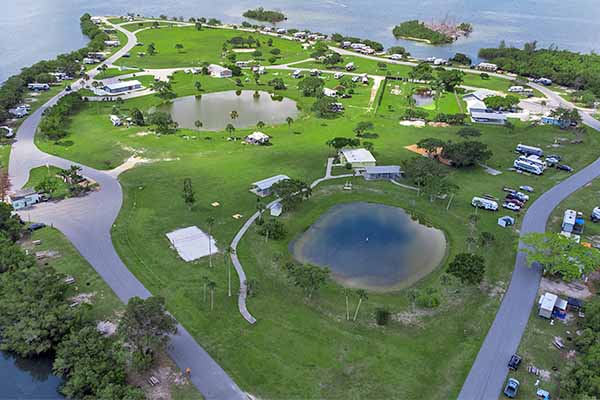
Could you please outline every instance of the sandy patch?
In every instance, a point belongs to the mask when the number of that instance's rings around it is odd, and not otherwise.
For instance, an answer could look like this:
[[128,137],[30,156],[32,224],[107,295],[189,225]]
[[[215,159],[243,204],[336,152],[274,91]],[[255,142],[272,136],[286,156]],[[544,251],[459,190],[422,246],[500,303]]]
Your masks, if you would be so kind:
[[412,127],[416,127],[420,128],[425,126],[426,125],[425,121],[416,121],[402,120],[401,122],[400,120],[400,125],[403,126]]
[[118,176],[124,172],[133,168],[138,164],[147,163],[149,162],[149,160],[136,156],[132,156],[119,166],[113,169],[108,172],[111,176],[117,177]]
[[154,134],[153,132],[147,131],[140,131],[142,132],[138,132],[137,131],[136,136],[142,137]]
[[97,293],[93,292],[91,293],[81,293],[77,295],[70,298],[72,302],[81,304],[83,303],[88,304],[92,304],[93,301],[92,301],[96,294]]
[[[147,400],[171,400],[171,385],[181,386],[189,383],[183,372],[178,371],[173,362],[165,355],[160,355],[157,362],[157,366],[143,375],[133,374],[128,377],[129,383],[142,389],[145,393]],[[156,377],[160,383],[156,385],[152,386],[148,383],[148,377]]]
[[402,324],[406,326],[413,326],[422,327],[424,324],[421,318],[432,315],[436,312],[432,310],[417,309],[413,312],[403,312],[391,315],[391,319]]
[[433,127],[441,127],[445,128],[451,126],[447,123],[443,122],[428,122],[427,125]]
[[235,53],[251,53],[255,51],[257,49],[253,48],[235,48],[231,50]]
[[549,292],[557,294],[564,297],[571,297],[584,300],[591,297],[593,295],[587,286],[580,282],[572,282],[568,283],[563,281],[554,281],[546,278],[542,278],[540,285],[540,292]]

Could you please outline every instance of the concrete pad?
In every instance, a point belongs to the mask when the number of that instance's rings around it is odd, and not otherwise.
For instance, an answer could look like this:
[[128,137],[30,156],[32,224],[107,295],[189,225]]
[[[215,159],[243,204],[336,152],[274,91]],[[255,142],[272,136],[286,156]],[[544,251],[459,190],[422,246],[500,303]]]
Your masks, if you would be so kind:
[[182,259],[187,262],[196,260],[209,255],[212,254],[218,253],[218,249],[214,238],[208,235],[195,226],[184,228],[165,234]]

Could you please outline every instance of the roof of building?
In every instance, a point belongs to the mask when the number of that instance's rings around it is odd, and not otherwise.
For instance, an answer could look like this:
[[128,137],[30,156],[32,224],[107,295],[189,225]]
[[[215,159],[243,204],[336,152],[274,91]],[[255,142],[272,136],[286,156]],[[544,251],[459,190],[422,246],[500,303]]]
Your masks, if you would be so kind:
[[230,71],[230,69],[226,67],[216,64],[210,64],[208,67],[208,68],[211,73],[214,72],[219,72]]
[[489,112],[473,111],[472,110],[471,115],[473,119],[478,119],[497,120],[501,120],[505,121],[507,118],[506,114],[495,112]]
[[22,198],[33,195],[38,194],[34,189],[30,188],[23,188],[25,189],[18,190],[8,195],[13,200],[14,200]]
[[497,93],[493,91],[486,89],[478,89],[473,92],[463,95],[463,98],[474,97],[479,100],[482,101],[486,98],[488,97],[497,95]]
[[540,302],[540,308],[544,309],[545,310],[553,310],[554,307],[558,299],[558,296],[552,293],[546,293],[541,297]]
[[359,148],[357,149],[344,149],[340,150],[347,162],[351,163],[372,162],[376,162],[376,160],[372,154],[367,150],[363,148]]
[[261,132],[256,131],[258,132],[254,132],[251,134],[246,136],[247,139],[251,139],[257,141],[261,141],[268,140],[270,137],[267,135]]
[[402,171],[401,170],[400,166],[390,165],[388,166],[369,166],[365,167],[365,172],[368,174],[398,174]]
[[104,86],[110,90],[122,89],[131,87],[136,86],[141,86],[140,82],[136,80],[132,80],[128,81],[122,81],[114,83],[107,84]]
[[288,176],[280,174],[269,178],[264,179],[260,181],[256,182],[253,183],[253,186],[261,190],[269,189],[272,185],[281,181],[290,179]]

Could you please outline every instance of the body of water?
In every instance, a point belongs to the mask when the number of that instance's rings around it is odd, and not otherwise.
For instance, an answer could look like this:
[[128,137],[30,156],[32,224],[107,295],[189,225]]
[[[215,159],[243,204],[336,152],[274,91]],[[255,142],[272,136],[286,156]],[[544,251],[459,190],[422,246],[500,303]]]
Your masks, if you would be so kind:
[[33,359],[24,359],[9,353],[0,352],[0,399],[23,400],[52,400],[65,398],[57,392],[61,380],[52,374],[52,360],[48,357],[44,357]]
[[[259,120],[268,125],[285,123],[287,117],[295,117],[298,113],[296,102],[285,97],[281,101],[272,99],[270,93],[259,91],[260,97],[254,97],[254,91],[242,91],[238,94],[234,91],[225,91],[205,94],[198,98],[191,96],[184,97],[174,100],[170,103],[160,106],[159,110],[170,113],[174,121],[178,123],[181,128],[196,129],[195,122],[199,120],[203,123],[202,130],[221,131],[230,123],[237,128],[255,127]],[[238,118],[232,119],[230,114],[233,110],[238,113]]]
[[[261,6],[282,11],[290,18],[281,26],[303,28],[326,33],[338,32],[379,41],[388,46],[398,44],[407,47],[412,54],[418,57],[448,57],[459,51],[475,57],[480,47],[497,46],[503,38],[509,45],[521,46],[524,42],[537,40],[540,46],[556,45],[562,48],[585,52],[600,50],[600,10],[598,0],[501,0],[497,1],[477,0],[322,0],[318,1],[270,0],[239,0],[228,2],[216,2],[212,0],[132,0],[125,2],[114,0],[30,0],[25,2],[4,1],[0,21],[1,33],[0,40],[0,81],[39,60],[51,58],[61,53],[82,47],[88,40],[80,34],[79,18],[85,11],[95,15],[120,15],[131,11],[152,17],[162,14],[170,16],[216,17],[226,22],[238,23],[242,21],[241,15],[246,9]],[[428,22],[446,20],[472,22],[474,31],[469,38],[461,39],[451,45],[435,47],[408,41],[396,41],[391,34],[393,26],[405,20],[417,18]]]
[[330,268],[333,278],[346,287],[385,291],[409,286],[428,274],[438,266],[444,258],[446,250],[446,243],[444,233],[437,229],[425,226],[414,220],[402,209],[385,205],[360,202],[335,206],[322,216],[306,231],[290,245],[291,252],[298,261]]

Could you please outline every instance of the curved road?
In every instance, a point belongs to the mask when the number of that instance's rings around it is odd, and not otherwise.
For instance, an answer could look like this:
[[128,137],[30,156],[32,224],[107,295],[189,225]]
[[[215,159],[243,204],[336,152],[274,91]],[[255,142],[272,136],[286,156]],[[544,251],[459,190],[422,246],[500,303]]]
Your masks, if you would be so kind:
[[[508,373],[507,365],[510,358],[517,350],[536,298],[542,271],[540,266],[528,266],[525,253],[519,250],[510,284],[494,321],[487,335],[458,397],[463,400],[496,399],[501,392]],[[554,209],[567,197],[600,175],[600,158],[594,162],[544,193],[529,207],[524,217],[521,228],[521,236],[533,232],[545,232],[548,218]],[[531,83],[531,86],[545,94],[551,101],[563,107],[574,108],[574,105],[564,100],[546,87]],[[595,130],[600,131],[600,122],[585,113],[580,112],[584,123]]]
[[[43,222],[59,229],[73,244],[124,303],[134,296],[146,298],[152,295],[126,267],[116,252],[111,239],[111,229],[122,205],[122,189],[116,177],[117,173],[100,171],[81,165],[83,175],[99,182],[100,190],[83,197],[64,200],[58,203],[44,203],[18,213],[25,220]],[[178,333],[172,336],[169,346],[169,354],[181,369],[190,368],[194,371],[190,379],[206,399],[224,400],[235,399],[247,399],[246,395],[182,326],[178,324]],[[44,153],[38,149],[34,142],[35,133],[44,111],[53,105],[68,92],[63,91],[46,103],[24,121],[17,133],[17,138],[12,147],[9,165],[9,176],[14,189],[22,188],[28,180],[29,172],[32,168],[48,165],[66,168],[77,163]],[[103,63],[110,64],[134,47],[137,42],[134,34],[116,26],[115,27],[128,36],[128,43]],[[79,81],[72,85],[73,90],[78,90],[83,86],[83,82]],[[99,70],[95,69],[88,74],[93,78]]]

